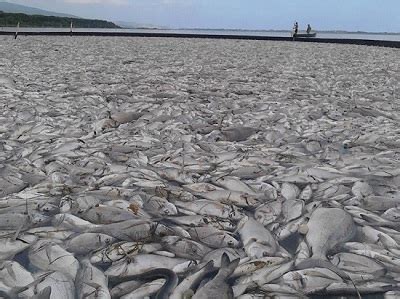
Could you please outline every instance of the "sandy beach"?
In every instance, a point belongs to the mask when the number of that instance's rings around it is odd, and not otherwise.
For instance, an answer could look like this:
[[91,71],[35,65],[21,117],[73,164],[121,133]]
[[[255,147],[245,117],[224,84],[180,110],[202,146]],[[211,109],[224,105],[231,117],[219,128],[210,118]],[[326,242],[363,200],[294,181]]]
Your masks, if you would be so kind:
[[[67,287],[81,294],[90,292],[93,285],[83,278],[88,268],[99,271],[96,285],[106,293],[111,291],[122,296],[115,288],[121,277],[141,274],[149,270],[166,268],[180,279],[168,290],[161,288],[167,277],[153,277],[158,285],[150,290],[142,282],[129,289],[136,294],[154,294],[161,289],[173,298],[181,298],[178,291],[184,277],[188,277],[189,260],[196,260],[199,266],[212,260],[217,270],[224,267],[224,247],[229,257],[222,285],[239,298],[280,295],[292,298],[320,292],[356,294],[353,282],[361,293],[383,293],[400,288],[400,149],[400,50],[362,46],[288,42],[187,39],[78,37],[13,37],[0,36],[0,218],[0,235],[11,244],[16,231],[24,243],[0,252],[0,260],[11,264],[27,277],[22,283],[8,277],[0,288],[4,292],[13,292],[14,288],[36,283],[22,293],[26,298],[45,289],[50,275],[59,282],[69,278]],[[130,266],[122,254],[99,270],[95,251],[112,250],[110,245],[139,241],[154,248],[131,254],[145,257],[152,255],[166,259],[151,266]],[[310,258],[324,260],[325,264],[319,270],[325,278],[310,279],[317,272],[307,273],[301,262]],[[102,234],[99,243],[78,245],[89,250],[74,249],[71,242],[81,234]],[[223,239],[211,242],[193,234],[193,227],[208,228]],[[67,267],[52,261],[49,252],[56,256],[68,256]],[[193,286],[189,289],[199,298],[213,297],[204,290]],[[327,211],[339,215],[341,220],[322,216]],[[326,233],[315,240],[316,226]],[[51,298],[59,298],[64,291],[52,291]],[[260,270],[255,262],[270,259]],[[317,249],[316,243],[323,241],[327,248]],[[39,281],[37,275],[55,271]],[[337,224],[340,228],[341,236],[332,228]],[[298,275],[309,278],[300,284]],[[196,224],[202,216],[210,220]],[[122,229],[110,228],[120,222]],[[193,217],[185,225],[183,217]],[[340,261],[353,261],[352,266]],[[30,265],[22,264],[28,257]]]

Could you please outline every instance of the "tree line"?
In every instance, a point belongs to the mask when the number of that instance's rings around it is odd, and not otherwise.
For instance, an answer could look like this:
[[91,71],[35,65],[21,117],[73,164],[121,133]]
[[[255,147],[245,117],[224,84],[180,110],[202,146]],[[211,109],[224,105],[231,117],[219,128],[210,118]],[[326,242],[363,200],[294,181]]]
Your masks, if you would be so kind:
[[0,10],[0,27],[16,27],[19,21],[21,27],[52,27],[61,28],[70,27],[72,21],[75,28],[122,28],[111,22],[102,20],[92,19],[71,18],[67,17],[46,16],[40,15],[29,15],[21,13],[6,13]]

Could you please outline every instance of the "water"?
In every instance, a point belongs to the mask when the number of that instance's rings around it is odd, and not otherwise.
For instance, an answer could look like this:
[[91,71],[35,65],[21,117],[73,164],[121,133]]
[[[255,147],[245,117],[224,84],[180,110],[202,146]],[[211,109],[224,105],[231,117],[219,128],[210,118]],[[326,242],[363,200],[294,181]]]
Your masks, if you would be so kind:
[[[200,29],[196,30],[190,29],[116,29],[94,28],[75,28],[75,32],[122,32],[131,33],[162,33],[185,34],[198,34],[221,35],[238,35],[261,36],[291,37],[291,32],[279,31],[265,31],[259,30],[255,31],[249,30],[210,30]],[[383,40],[390,41],[400,41],[400,34],[385,34],[363,33],[328,33],[322,32],[317,34],[317,38],[347,39]],[[35,32],[51,31],[52,32],[69,32],[70,28],[21,28],[20,31]],[[0,27],[0,31],[9,31],[14,32],[16,28],[10,27]]]

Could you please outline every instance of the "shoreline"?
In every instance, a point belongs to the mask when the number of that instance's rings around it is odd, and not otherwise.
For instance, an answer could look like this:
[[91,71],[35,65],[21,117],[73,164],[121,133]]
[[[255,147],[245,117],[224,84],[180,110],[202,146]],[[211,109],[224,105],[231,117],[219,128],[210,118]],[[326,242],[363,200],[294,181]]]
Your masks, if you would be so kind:
[[[338,44],[361,45],[392,48],[400,48],[400,41],[375,40],[365,39],[345,39],[323,38],[294,38],[290,37],[268,36],[238,35],[205,34],[168,33],[162,33],[130,32],[98,32],[81,31],[77,32],[72,32],[72,36],[85,36],[108,37],[141,37],[164,38],[176,38],[215,39],[238,40],[277,41],[286,41],[307,42],[329,44]],[[24,36],[71,36],[71,32],[61,31],[57,32],[47,31],[39,32],[19,31],[17,35]],[[16,32],[6,31],[0,31],[0,36],[12,35]]]

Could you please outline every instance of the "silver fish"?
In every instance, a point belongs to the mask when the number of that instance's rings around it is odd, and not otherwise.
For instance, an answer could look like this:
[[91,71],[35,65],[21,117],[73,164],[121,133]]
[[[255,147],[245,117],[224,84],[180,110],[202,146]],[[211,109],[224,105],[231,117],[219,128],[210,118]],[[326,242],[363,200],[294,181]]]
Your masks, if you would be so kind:
[[196,299],[205,298],[233,298],[233,292],[232,287],[228,285],[226,281],[233,272],[239,263],[239,259],[234,260],[231,262],[227,254],[223,254],[221,258],[221,266],[216,276],[210,281],[197,291],[192,298]]

